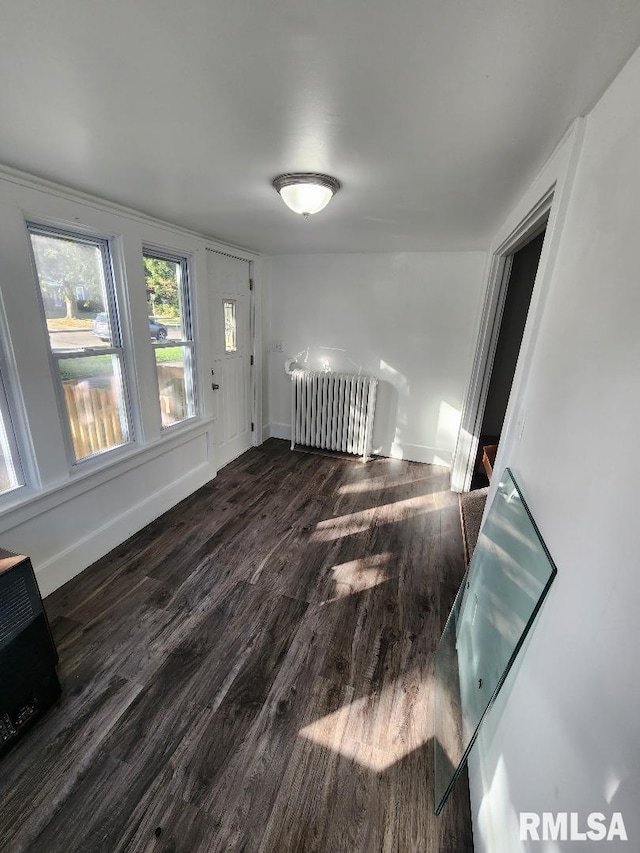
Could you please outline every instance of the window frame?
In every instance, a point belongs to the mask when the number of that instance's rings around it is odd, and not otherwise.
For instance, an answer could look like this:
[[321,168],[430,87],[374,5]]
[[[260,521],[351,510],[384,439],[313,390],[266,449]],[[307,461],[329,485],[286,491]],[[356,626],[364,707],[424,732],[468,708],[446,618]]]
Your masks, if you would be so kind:
[[155,379],[158,391],[157,398],[157,411],[161,422],[162,416],[160,397],[160,389],[155,350],[180,347],[188,353],[188,360],[184,360],[185,368],[185,392],[190,413],[175,423],[161,426],[161,436],[191,423],[200,416],[197,371],[197,346],[195,338],[192,308],[193,302],[191,266],[192,260],[190,255],[143,242],[142,249],[143,268],[145,257],[177,263],[181,271],[179,280],[181,316],[181,339],[150,340],[153,351]]
[[2,300],[0,297],[0,418],[2,422],[0,428],[4,430],[10,463],[17,481],[15,486],[0,492],[0,509],[4,509],[6,505],[15,502],[22,490],[27,490],[38,483],[38,476],[33,466],[33,460],[28,451],[26,422],[16,376],[11,339],[9,333],[9,325]]
[[3,447],[4,442],[0,436],[0,447],[4,456],[5,448],[8,453],[8,462],[12,469],[16,484],[7,489],[0,491],[0,505],[14,499],[19,492],[27,486],[27,474],[20,448],[16,426],[11,410],[11,403],[7,385],[4,358],[4,352],[0,356],[0,430],[4,431],[7,447]]
[[[136,442],[136,438],[127,368],[128,355],[125,348],[118,300],[120,296],[114,266],[114,238],[97,234],[80,226],[77,230],[27,218],[25,223],[43,329],[47,342],[52,379],[67,457],[72,471],[98,464],[109,457],[129,450]],[[109,346],[104,345],[71,350],[53,350],[51,342],[43,296],[32,239],[33,234],[55,238],[68,239],[81,244],[94,246],[99,249],[104,278],[105,302],[103,310],[108,316],[111,339]],[[118,413],[125,441],[112,447],[101,450],[80,458],[76,458],[68,409],[65,400],[63,382],[60,374],[59,361],[109,355],[117,357],[119,387],[121,391],[122,406]]]

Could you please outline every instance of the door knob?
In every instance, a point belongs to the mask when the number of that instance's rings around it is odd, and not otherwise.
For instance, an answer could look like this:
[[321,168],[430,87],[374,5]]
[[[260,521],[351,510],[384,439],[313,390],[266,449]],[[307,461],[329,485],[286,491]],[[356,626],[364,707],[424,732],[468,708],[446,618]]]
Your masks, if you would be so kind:
[[219,384],[213,383],[212,384],[212,390],[216,391],[217,390],[220,388]]

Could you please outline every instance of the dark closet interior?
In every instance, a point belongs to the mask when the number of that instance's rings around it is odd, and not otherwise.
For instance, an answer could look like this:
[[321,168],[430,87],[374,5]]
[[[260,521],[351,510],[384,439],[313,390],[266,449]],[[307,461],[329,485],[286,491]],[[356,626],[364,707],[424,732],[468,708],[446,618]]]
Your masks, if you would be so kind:
[[544,230],[512,255],[512,264],[500,327],[480,433],[477,457],[471,489],[480,488],[488,485],[503,426],[535,280],[545,234]]

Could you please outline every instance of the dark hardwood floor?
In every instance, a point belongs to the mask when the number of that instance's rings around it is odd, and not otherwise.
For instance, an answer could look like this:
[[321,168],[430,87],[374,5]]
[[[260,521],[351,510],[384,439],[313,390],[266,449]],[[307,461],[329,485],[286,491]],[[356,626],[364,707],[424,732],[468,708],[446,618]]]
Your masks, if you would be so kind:
[[464,569],[457,497],[448,491],[448,472],[441,468],[383,459],[366,464],[288,451],[286,443],[272,440],[226,467],[218,477],[49,597],[45,602],[59,651],[63,699],[0,764],[0,847],[1,851],[195,853],[226,851],[455,853],[472,850],[467,780],[462,778],[440,818],[433,815],[433,654]]

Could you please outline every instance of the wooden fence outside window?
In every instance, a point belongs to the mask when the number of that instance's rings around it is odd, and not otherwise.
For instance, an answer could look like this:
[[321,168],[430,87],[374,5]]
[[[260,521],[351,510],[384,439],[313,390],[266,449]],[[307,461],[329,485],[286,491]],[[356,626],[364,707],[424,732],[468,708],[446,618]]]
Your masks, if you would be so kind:
[[[86,380],[65,380],[63,384],[65,402],[68,414],[75,457],[79,460],[108,449],[119,446],[125,442],[120,410],[118,403],[118,391],[113,385],[97,386]],[[160,363],[157,367],[160,395],[160,408],[163,428],[188,417],[188,404],[185,385],[183,367]]]

